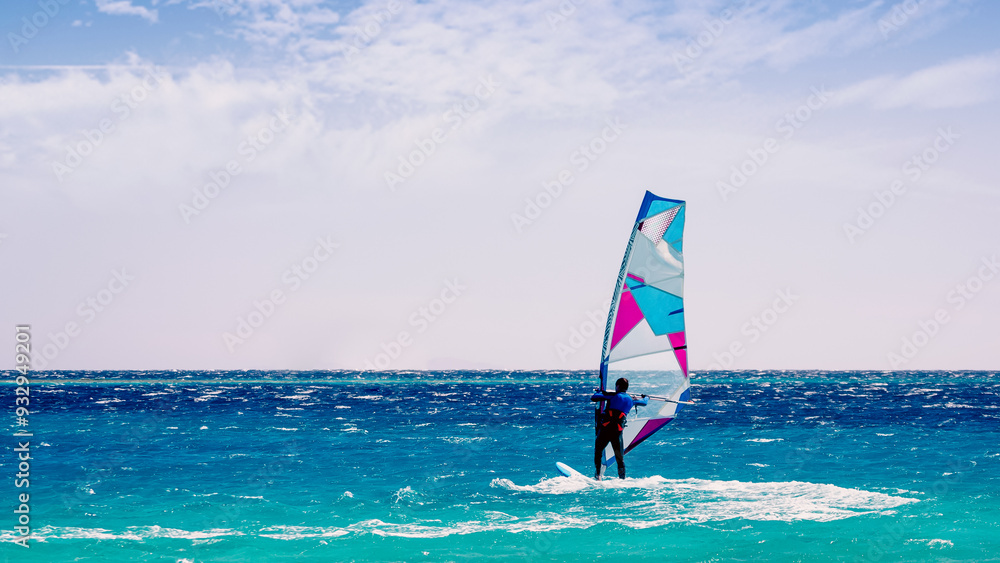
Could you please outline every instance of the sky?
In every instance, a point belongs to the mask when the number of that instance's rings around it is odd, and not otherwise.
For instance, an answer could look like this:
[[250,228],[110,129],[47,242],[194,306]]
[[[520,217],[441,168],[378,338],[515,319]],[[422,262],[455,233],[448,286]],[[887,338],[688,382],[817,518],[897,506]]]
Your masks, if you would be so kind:
[[1000,365],[1000,181],[994,136],[1000,128],[1000,4],[983,0],[606,2],[594,0],[321,2],[314,0],[41,0],[0,6],[0,289],[0,322],[9,329],[12,368],[15,325],[30,325],[34,369],[597,369],[607,307],[643,192],[688,202],[684,248],[688,355],[691,369],[997,369]]

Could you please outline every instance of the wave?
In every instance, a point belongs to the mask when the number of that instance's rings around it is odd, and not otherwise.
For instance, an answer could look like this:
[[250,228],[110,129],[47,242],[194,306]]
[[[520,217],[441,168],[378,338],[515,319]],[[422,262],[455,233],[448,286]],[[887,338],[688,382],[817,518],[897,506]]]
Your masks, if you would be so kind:
[[793,481],[787,482],[750,482],[695,479],[670,479],[655,476],[637,479],[611,479],[598,482],[582,477],[558,477],[543,479],[536,485],[517,485],[507,479],[494,479],[490,486],[514,491],[548,495],[565,495],[585,491],[597,493],[602,489],[628,489],[644,491],[641,510],[612,510],[612,520],[640,529],[675,522],[700,522],[739,519],[763,521],[810,521],[825,522],[878,512],[885,513],[897,507],[920,501],[912,498],[894,496],[883,493],[844,488],[833,485]]
[[[572,511],[544,511],[518,516],[494,510],[481,512],[479,518],[455,522],[421,518],[410,522],[389,522],[378,519],[367,519],[344,526],[268,526],[255,530],[215,529],[192,531],[156,526],[130,527],[118,532],[101,529],[47,526],[34,531],[33,539],[40,541],[59,539],[124,540],[140,541],[157,538],[189,539],[196,542],[233,536],[245,536],[284,540],[371,535],[412,538],[435,538],[486,532],[543,532],[570,529],[584,529],[603,524],[621,525],[635,529],[647,529],[679,523],[700,523],[740,519],[758,521],[804,521],[825,522],[874,513],[891,514],[891,509],[920,500],[881,493],[806,482],[751,482],[693,479],[668,479],[658,476],[622,480],[612,479],[598,482],[581,476],[540,479],[535,485],[518,485],[507,479],[493,479],[491,487],[522,494],[539,495],[575,495]],[[393,505],[421,503],[422,495],[408,486],[398,490],[390,501]],[[19,537],[12,531],[2,531],[0,541],[11,542]],[[946,540],[933,540],[940,548]],[[630,501],[622,503],[622,494],[626,494]],[[353,494],[345,492],[342,497],[352,498]]]
[[[64,527],[46,526],[31,531],[31,540],[44,542],[53,539],[124,540],[143,541],[147,539],[164,538],[200,540],[230,536],[241,536],[246,534],[240,531],[229,529],[213,529],[198,531],[189,531],[173,528],[162,527],[155,526],[140,526],[128,527],[124,531],[114,532],[101,528]],[[0,533],[0,542],[11,542],[22,537],[13,530],[5,530]]]

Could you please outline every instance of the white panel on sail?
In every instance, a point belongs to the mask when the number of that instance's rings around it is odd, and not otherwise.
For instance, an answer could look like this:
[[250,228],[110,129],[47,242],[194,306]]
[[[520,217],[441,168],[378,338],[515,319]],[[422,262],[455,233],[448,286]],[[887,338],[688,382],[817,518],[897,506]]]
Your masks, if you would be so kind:
[[[669,402],[665,402],[656,415],[657,418],[667,417],[671,418],[675,417],[678,406],[677,403]],[[676,401],[680,400],[680,396],[689,388],[689,384],[686,380],[674,393],[669,396],[671,400]]]
[[612,349],[609,360],[613,362],[644,355],[656,353],[673,349],[667,336],[658,336],[654,334],[648,322],[644,318]]
[[628,268],[629,272],[643,279],[645,284],[666,291],[679,297],[683,297],[683,259],[664,240],[655,245],[648,239],[644,237],[637,237],[633,243],[631,259]]

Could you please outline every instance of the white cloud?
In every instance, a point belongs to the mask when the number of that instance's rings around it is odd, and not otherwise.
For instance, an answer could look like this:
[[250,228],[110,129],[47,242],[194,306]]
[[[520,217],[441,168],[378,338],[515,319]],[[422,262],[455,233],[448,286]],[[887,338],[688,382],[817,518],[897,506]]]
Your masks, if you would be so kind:
[[145,7],[132,5],[131,0],[96,0],[96,6],[99,12],[111,15],[127,15],[138,16],[147,20],[152,23],[158,22],[158,13],[156,9],[149,9]]
[[954,60],[917,71],[905,76],[889,75],[878,76],[840,89],[836,94],[834,104],[839,105],[863,103],[878,109],[892,109],[906,107],[933,109],[965,107],[995,99],[1000,90],[1000,53],[992,53]]
[[[681,3],[673,13],[656,4],[575,3],[572,13],[558,14],[561,5],[544,0],[474,3],[434,0],[427,2],[377,0],[341,16],[321,6],[318,0],[256,0],[239,3],[197,3],[192,6],[223,8],[238,35],[254,45],[266,47],[269,56],[285,56],[289,69],[339,100],[404,102],[416,108],[450,102],[480,75],[491,72],[506,78],[512,109],[571,115],[582,107],[608,107],[629,100],[640,104],[654,96],[702,96],[738,82],[763,65],[785,72],[797,66],[826,57],[842,57],[885,43],[876,21],[885,11],[880,2],[838,9],[827,7],[806,13],[790,2]],[[919,16],[924,23],[937,19],[947,0],[922,3]],[[720,25],[726,9],[732,9],[733,16]],[[692,58],[685,53],[693,44],[699,53]],[[688,63],[678,64],[678,57],[687,57]]]
[[[363,42],[353,62],[340,51],[372,22],[380,1],[339,17],[313,1],[226,3],[240,28],[226,30],[278,56],[241,67],[223,59],[170,69],[170,75],[125,116],[111,105],[143,83],[145,61],[129,54],[124,67],[37,69],[0,78],[0,225],[11,237],[3,243],[4,258],[31,273],[10,283],[20,299],[0,302],[0,317],[35,319],[40,334],[62,330],[79,302],[104,284],[109,268],[133,267],[139,281],[53,367],[134,368],[155,367],[358,367],[409,325],[406,316],[436,295],[443,279],[460,278],[471,290],[393,366],[421,368],[434,357],[460,357],[498,367],[590,367],[599,353],[599,335],[569,364],[559,364],[552,346],[607,296],[622,255],[621,229],[634,217],[636,197],[645,188],[691,201],[690,231],[692,362],[703,365],[729,342],[760,299],[786,285],[851,319],[836,324],[804,307],[797,334],[769,332],[770,366],[846,368],[882,364],[881,341],[854,342],[849,355],[825,350],[876,308],[907,319],[915,301],[948,289],[954,276],[940,268],[916,280],[895,276],[893,224],[920,228],[927,208],[917,196],[900,206],[864,241],[879,254],[863,269],[839,230],[858,203],[842,189],[883,190],[913,147],[903,141],[935,130],[938,116],[909,111],[903,119],[858,109],[864,103],[886,107],[956,107],[989,94],[996,56],[970,57],[914,73],[855,84],[803,126],[727,206],[720,204],[715,184],[774,131],[774,121],[805,103],[813,72],[796,73],[808,61],[857,53],[875,28],[867,8],[804,18],[791,17],[788,4],[752,8],[730,24],[685,74],[671,57],[718,13],[690,2],[682,17],[599,3],[583,3],[554,29],[546,15],[558,2],[483,5],[442,1],[407,3]],[[283,286],[281,274],[328,234],[344,246],[236,355],[227,352],[220,337],[271,290]],[[618,115],[629,128],[522,236],[514,232],[509,217],[563,169],[574,168],[569,156]],[[482,75],[494,74],[500,89],[395,192],[388,191],[382,175],[442,123],[442,112],[471,94]],[[237,147],[284,107],[297,117],[190,225],[182,222],[177,208],[239,153]],[[963,141],[925,183],[929,197],[953,184],[996,185],[991,165],[974,158],[976,127],[987,140],[993,128],[986,118],[962,127]],[[55,179],[50,165],[97,128],[102,119],[112,119],[115,128],[62,184]],[[938,245],[963,249],[990,244],[945,227],[906,237],[907,246]],[[986,224],[988,208],[961,198],[952,209],[961,222]],[[861,277],[867,286],[848,304],[833,288]],[[895,288],[919,285],[903,304],[886,303]],[[974,334],[980,325],[955,325],[955,334]],[[845,74],[849,83],[869,74],[856,67]],[[991,357],[985,347],[966,351],[979,359]],[[958,83],[966,99],[946,87]]]

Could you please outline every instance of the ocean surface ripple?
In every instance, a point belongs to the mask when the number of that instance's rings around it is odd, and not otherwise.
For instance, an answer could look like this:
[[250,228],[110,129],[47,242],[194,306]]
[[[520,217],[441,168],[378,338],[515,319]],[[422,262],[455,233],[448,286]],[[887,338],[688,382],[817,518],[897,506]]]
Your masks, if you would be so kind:
[[[32,380],[31,551],[13,545],[13,524],[0,531],[0,548],[10,560],[179,561],[238,560],[432,561],[465,559],[586,560],[626,553],[629,559],[695,561],[750,560],[930,560],[969,561],[997,560],[1000,519],[1000,382],[993,372],[885,372],[753,371],[700,373],[692,375],[693,406],[627,456],[628,480],[560,477],[553,464],[560,460],[588,475],[593,472],[593,411],[588,399],[596,376],[591,372],[547,371],[348,372],[212,371],[76,372],[35,373]],[[12,477],[17,470],[15,457],[0,458],[0,469]],[[19,492],[10,478],[3,493],[11,505]]]

